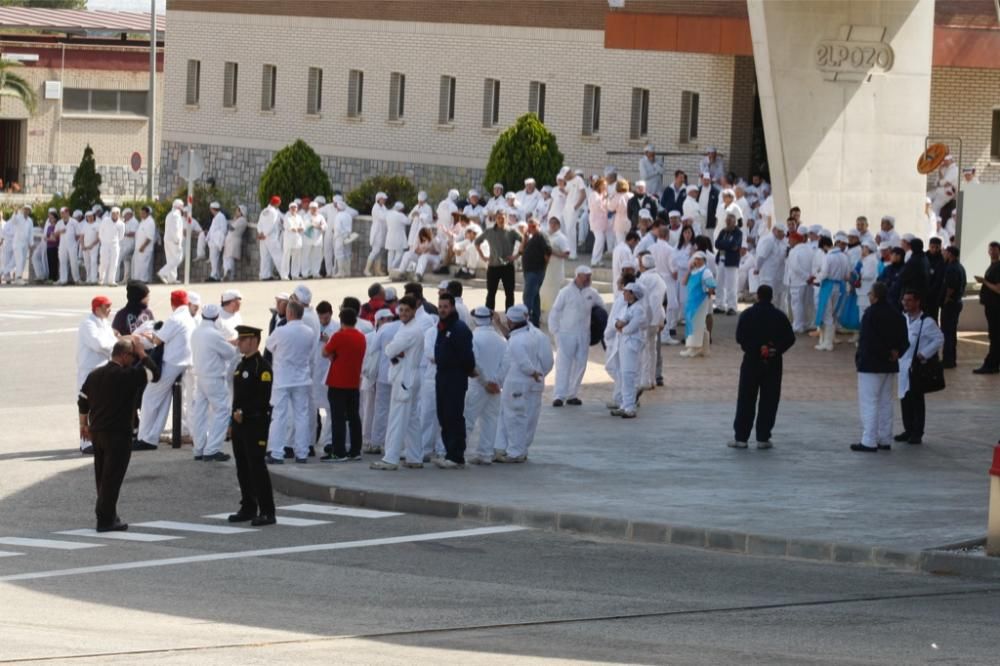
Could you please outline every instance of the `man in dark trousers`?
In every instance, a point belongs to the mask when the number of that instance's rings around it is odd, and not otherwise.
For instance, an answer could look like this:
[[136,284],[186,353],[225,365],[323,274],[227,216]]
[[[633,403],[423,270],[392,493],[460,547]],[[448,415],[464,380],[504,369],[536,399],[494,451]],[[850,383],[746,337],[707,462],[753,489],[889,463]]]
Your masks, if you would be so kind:
[[925,301],[923,306],[925,314],[937,323],[939,319],[939,315],[945,267],[945,262],[941,238],[933,237],[929,241],[927,250],[925,254],[929,269],[928,280],[928,288]]
[[[340,329],[329,339],[322,351],[323,356],[331,360],[326,379],[328,398],[331,408],[332,452],[322,458],[323,462],[337,462],[360,461],[362,454],[362,431],[360,411],[360,389],[363,365],[366,352],[366,336],[355,328],[357,321],[357,311],[348,307],[342,307],[339,314]],[[350,433],[350,451],[346,445],[348,429]]]
[[945,263],[943,268],[942,289],[939,299],[941,306],[940,315],[941,329],[945,339],[942,354],[942,364],[945,369],[954,369],[957,364],[957,330],[967,284],[967,278],[965,270],[959,260],[961,251],[955,246],[949,246],[944,252]]
[[548,241],[544,235],[540,232],[537,220],[532,218],[528,220],[527,231],[527,240],[521,245],[522,265],[524,280],[522,294],[523,303],[529,310],[530,314],[529,319],[536,327],[540,325],[541,310],[540,291],[552,251]]
[[[737,408],[734,424],[734,441],[729,443],[729,447],[746,449],[756,412],[756,436],[758,449],[768,449],[772,447],[770,439],[779,403],[782,375],[782,355],[795,343],[795,334],[786,315],[772,305],[773,291],[769,285],[761,285],[757,291],[757,302],[739,316],[736,338],[744,353],[740,371]],[[758,392],[760,397],[758,410]]]
[[231,425],[233,450],[241,496],[241,506],[238,512],[229,516],[228,520],[233,523],[250,521],[253,526],[273,525],[276,521],[274,500],[271,483],[265,460],[271,415],[270,399],[273,380],[273,372],[270,363],[259,353],[262,329],[241,325],[236,327],[239,350],[243,356],[234,373],[233,380],[233,399]]
[[446,451],[445,459],[435,458],[435,464],[442,469],[457,469],[465,467],[466,431],[464,409],[469,377],[475,372],[475,363],[471,330],[459,319],[455,306],[455,297],[449,293],[441,293],[438,305],[440,317],[434,351],[434,360],[436,367],[435,384],[437,416],[441,429],[441,435]]
[[96,514],[96,528],[98,532],[127,531],[128,525],[120,520],[117,513],[117,503],[121,486],[129,464],[132,447],[132,421],[135,401],[147,382],[146,370],[156,371],[155,363],[145,354],[141,342],[131,337],[122,337],[113,346],[110,362],[92,371],[83,383],[78,398],[80,437],[93,442],[96,487],[97,491]]
[[[502,282],[505,298],[504,312],[514,306],[515,296],[515,246],[523,240],[517,232],[506,228],[508,220],[503,212],[496,212],[494,227],[486,230],[475,239],[474,243],[481,260],[487,263],[487,286],[486,307],[495,311],[495,304],[497,288]],[[489,250],[489,258],[482,250],[481,245],[486,242]]]
[[1000,373],[1000,242],[994,241],[989,244],[988,250],[991,264],[987,269],[984,276],[975,276],[976,282],[980,284],[979,300],[984,307],[988,327],[989,351],[981,366],[973,371],[976,374],[995,374]]

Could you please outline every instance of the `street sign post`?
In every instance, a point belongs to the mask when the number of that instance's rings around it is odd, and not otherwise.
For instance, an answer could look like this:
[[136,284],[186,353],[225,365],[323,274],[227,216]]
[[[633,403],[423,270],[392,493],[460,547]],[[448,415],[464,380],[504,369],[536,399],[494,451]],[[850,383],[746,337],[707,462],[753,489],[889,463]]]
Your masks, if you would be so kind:
[[[187,204],[193,211],[193,183],[204,173],[204,164],[200,154],[196,153],[193,148],[189,148],[187,152],[181,155],[178,164],[179,175],[186,180],[188,185]],[[185,227],[185,274],[184,281],[186,285],[190,283],[191,241],[193,227],[192,214],[188,213]]]

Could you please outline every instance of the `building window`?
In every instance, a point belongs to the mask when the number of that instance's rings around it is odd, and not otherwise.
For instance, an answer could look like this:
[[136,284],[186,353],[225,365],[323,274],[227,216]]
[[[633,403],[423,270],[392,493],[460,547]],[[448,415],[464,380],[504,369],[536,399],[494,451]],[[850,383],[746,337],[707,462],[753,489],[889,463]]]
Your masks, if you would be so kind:
[[648,133],[649,95],[650,91],[648,89],[636,88],[632,88],[632,98],[630,132],[630,140],[640,140],[646,137]]
[[135,117],[147,117],[148,113],[147,104],[147,91],[123,91],[107,90],[73,89],[68,88],[63,91],[63,112],[70,114],[112,115]]
[[364,73],[359,70],[349,70],[349,77],[348,100],[348,108],[347,113],[348,117],[361,117],[363,110],[363,93]]
[[499,124],[500,84],[500,80],[489,78],[484,80],[483,117],[483,128],[490,128],[495,127]]
[[592,136],[598,134],[600,130],[600,117],[601,87],[592,85],[585,85],[584,94],[583,117],[582,134],[585,136]]
[[276,103],[276,66],[272,65],[263,65],[262,78],[261,111],[274,111]]
[[200,98],[200,66],[201,64],[199,60],[187,60],[187,67],[186,94],[186,105],[198,105]]
[[991,157],[991,161],[995,161],[1000,162],[1000,108],[993,110],[992,115],[991,148],[990,153]]
[[439,109],[438,124],[445,125],[454,122],[455,114],[456,78],[451,76],[445,75],[441,77],[440,86]]
[[308,71],[307,114],[312,115],[319,115],[322,111],[323,69],[315,67],[310,67]]
[[699,101],[699,93],[688,91],[682,91],[680,135],[679,142],[683,144],[697,141],[698,135]]
[[224,65],[224,95],[223,104],[224,108],[235,108],[237,104],[238,66],[236,62],[226,62]]
[[405,75],[397,72],[392,72],[390,78],[390,100],[389,119],[394,121],[404,118],[405,102]]
[[529,85],[529,112],[538,115],[540,121],[544,123],[545,117],[545,107],[546,85],[544,82],[532,81]]

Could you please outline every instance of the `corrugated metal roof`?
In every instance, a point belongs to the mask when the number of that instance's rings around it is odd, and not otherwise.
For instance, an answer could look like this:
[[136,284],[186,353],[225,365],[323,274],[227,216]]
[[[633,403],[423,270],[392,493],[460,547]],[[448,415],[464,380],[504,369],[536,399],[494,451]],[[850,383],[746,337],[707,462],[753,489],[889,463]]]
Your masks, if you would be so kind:
[[[0,28],[18,28],[79,34],[102,33],[150,33],[150,13],[133,12],[63,10],[11,7],[0,7]],[[161,35],[166,33],[166,16],[157,15],[157,32]]]

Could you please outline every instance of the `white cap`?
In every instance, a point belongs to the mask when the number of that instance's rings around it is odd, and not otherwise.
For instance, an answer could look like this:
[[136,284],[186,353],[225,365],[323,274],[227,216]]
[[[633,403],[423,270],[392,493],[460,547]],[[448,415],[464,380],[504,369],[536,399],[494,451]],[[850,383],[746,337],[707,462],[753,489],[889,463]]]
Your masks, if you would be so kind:
[[117,206],[113,206],[115,207],[112,207],[110,212],[113,213],[121,213],[121,209]]
[[403,203],[399,201],[397,201],[393,206],[393,210],[398,211],[403,211],[405,207]]
[[316,197],[314,201],[320,205],[321,206],[326,204],[327,202],[326,198],[321,195]]
[[74,218],[78,220],[82,218],[83,214],[81,210],[78,209],[73,211],[72,216]]
[[632,292],[637,298],[642,298],[644,291],[641,285],[638,284],[638,282],[632,282],[624,286],[624,290]]
[[375,322],[380,321],[384,319],[390,319],[394,317],[394,316],[391,310],[387,308],[382,308],[377,311],[374,316]]
[[507,318],[512,322],[517,323],[522,323],[527,321],[529,312],[527,307],[522,304],[518,304],[510,308],[506,313]]
[[778,222],[780,223],[776,223],[772,226],[772,230],[778,230],[782,232],[787,233],[788,229],[787,225],[784,223]]
[[489,324],[492,320],[492,312],[484,306],[478,306],[470,313],[473,319],[480,324]]
[[706,151],[706,154],[714,153],[718,152],[716,147],[714,146],[709,146]]
[[894,228],[895,222],[895,217],[890,215],[886,215],[882,217],[882,221],[885,222],[889,222]]
[[380,191],[378,192],[377,192],[375,196],[375,200],[377,201],[380,199],[386,199],[388,195],[384,192]]
[[693,191],[697,191],[700,189],[697,185],[691,184],[687,186],[687,191],[689,192]]
[[655,152],[655,148],[653,144],[649,143],[651,144],[647,144],[644,148],[644,153],[653,152]]
[[848,238],[852,237],[859,238],[860,238],[860,232],[855,228],[850,228],[852,229],[848,229],[846,233]]
[[248,209],[246,205],[242,204],[241,204],[237,206],[237,210],[245,216],[248,214]]
[[[213,303],[208,303],[202,310],[202,318],[208,320],[217,320],[221,313],[221,307]],[[190,294],[189,296],[189,303],[190,301]]]
[[916,237],[911,233],[906,233],[902,235],[901,239],[906,242],[912,242]]
[[470,223],[465,231],[473,231],[477,236],[482,233],[482,229],[480,225],[474,223]]
[[332,197],[333,202],[343,202],[345,201],[343,195],[339,194],[337,194]]
[[220,303],[224,303],[235,300],[242,300],[242,295],[239,290],[234,289],[230,289],[222,292],[220,299]]
[[530,177],[524,180],[525,187],[526,186],[530,184],[536,184],[536,182],[534,178]]
[[318,210],[319,208],[319,202],[315,201],[311,201],[309,205],[309,209],[311,210],[315,209]]
[[696,259],[700,259],[704,261],[707,261],[707,257],[705,253],[702,251],[698,251],[694,253],[693,253],[691,257],[692,260]]
[[220,204],[216,201],[214,201],[210,203],[210,209],[220,210],[221,208]]
[[516,199],[516,194],[512,191],[510,191],[506,193],[505,198],[508,199]]
[[200,306],[202,301],[200,296],[197,292],[191,291],[187,291],[188,304]]
[[456,201],[459,197],[459,191],[456,189],[452,189],[448,191],[448,196],[447,198],[452,201]]
[[438,285],[438,287],[437,287],[439,291],[443,290],[447,290],[450,284],[448,280],[442,280]]
[[394,287],[385,287],[385,302],[392,302],[397,300],[397,295],[396,291]]
[[884,241],[878,245],[878,250],[881,251],[887,251],[892,249],[892,247],[889,242],[885,241]]
[[294,208],[298,209],[299,205],[299,201],[297,200],[293,200],[295,201],[290,202],[288,206],[289,209]]
[[549,185],[546,185],[541,188],[541,192],[550,194],[551,193],[553,188]]
[[645,188],[646,186],[646,181],[642,180],[639,180],[634,183],[634,186],[637,188],[642,187],[640,188]]
[[480,197],[479,193],[476,189],[473,189],[469,190],[468,195],[469,198],[474,197]]
[[820,237],[824,237],[833,240],[833,235],[829,229],[822,228],[817,232]]
[[279,293],[275,295],[275,300],[278,301],[285,300],[283,301],[288,301],[289,299],[289,294],[286,292],[279,292]]
[[[879,249],[878,248],[873,240],[867,238],[862,244],[863,247],[867,247],[873,252]],[[886,249],[888,249],[888,244],[886,244]]]
[[710,172],[703,172],[700,176],[704,179],[711,179],[711,175]]
[[423,202],[427,200],[427,193],[424,191],[419,191],[417,195],[417,199],[419,202]]
[[579,265],[575,270],[575,275],[592,275],[592,270],[589,266],[585,265]]
[[309,305],[311,302],[312,294],[310,289],[304,285],[297,285],[292,292],[292,296],[303,305]]
[[842,231],[838,231],[834,236],[834,242],[846,242],[848,236]]
[[499,188],[500,190],[504,190],[504,186],[500,183],[498,182],[493,184],[492,189],[493,190],[495,190]]
[[675,209],[674,210],[670,210],[668,213],[668,218],[681,218],[681,212]]
[[184,207],[184,202],[180,199],[175,199],[172,204],[172,208],[179,209]]
[[[122,210],[122,215],[130,214],[134,214],[134,212],[132,208],[126,208]],[[50,209],[50,212],[55,212],[55,209]]]
[[818,224],[814,224],[808,227],[808,233],[819,235],[822,230],[822,226]]
[[639,210],[638,217],[642,219],[649,219],[649,220],[653,219],[651,212],[647,209],[644,208]]
[[638,263],[635,258],[630,256],[624,259],[621,263],[621,269],[627,268],[638,269]]
[[655,260],[653,256],[649,254],[645,254],[641,259],[641,263],[643,268],[649,269],[655,267]]
[[563,166],[557,174],[557,179],[561,179],[565,180],[567,175],[570,173],[570,168],[567,166]]

